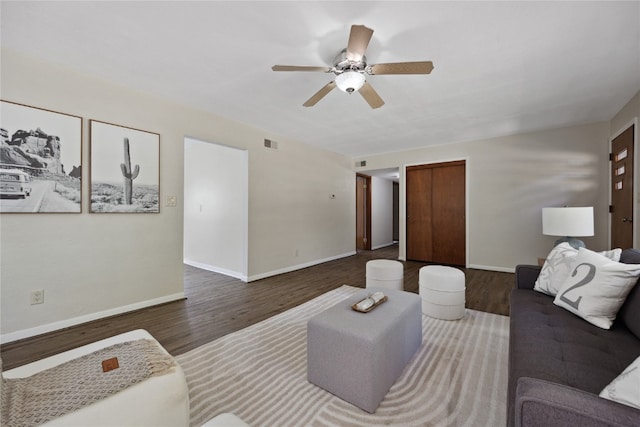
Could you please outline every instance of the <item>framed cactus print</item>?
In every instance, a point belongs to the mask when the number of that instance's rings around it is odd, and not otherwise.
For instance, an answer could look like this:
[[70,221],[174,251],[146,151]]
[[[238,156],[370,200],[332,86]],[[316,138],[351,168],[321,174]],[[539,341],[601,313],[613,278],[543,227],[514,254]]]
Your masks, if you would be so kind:
[[160,200],[160,134],[94,120],[90,120],[90,213],[160,213]]

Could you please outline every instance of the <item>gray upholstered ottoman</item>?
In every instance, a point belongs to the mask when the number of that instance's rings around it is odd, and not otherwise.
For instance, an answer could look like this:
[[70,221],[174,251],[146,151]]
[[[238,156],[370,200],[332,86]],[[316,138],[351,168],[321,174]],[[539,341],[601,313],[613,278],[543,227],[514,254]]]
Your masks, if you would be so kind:
[[[388,391],[422,343],[422,323],[421,298],[417,294],[395,290],[376,288],[369,288],[309,319],[307,326],[307,380],[350,403],[373,414]],[[355,312],[350,306],[378,290],[382,291],[389,300],[367,313]]]

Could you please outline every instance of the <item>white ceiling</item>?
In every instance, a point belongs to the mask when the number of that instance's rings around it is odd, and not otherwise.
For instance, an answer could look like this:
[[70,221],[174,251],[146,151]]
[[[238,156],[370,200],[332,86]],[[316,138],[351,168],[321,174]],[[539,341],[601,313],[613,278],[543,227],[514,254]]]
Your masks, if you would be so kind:
[[[315,145],[353,157],[447,143],[473,140],[611,119],[640,88],[640,2],[395,2],[292,2],[248,1],[98,2],[1,2],[1,45],[94,76],[257,127],[269,133]],[[373,111],[360,95],[332,91],[314,107],[306,108],[301,105],[332,78],[332,74],[300,72],[272,72],[271,65],[327,65],[346,46],[351,24],[363,24],[375,30],[366,53],[369,63],[433,60],[435,68],[431,75],[380,75],[367,78],[387,104]]]

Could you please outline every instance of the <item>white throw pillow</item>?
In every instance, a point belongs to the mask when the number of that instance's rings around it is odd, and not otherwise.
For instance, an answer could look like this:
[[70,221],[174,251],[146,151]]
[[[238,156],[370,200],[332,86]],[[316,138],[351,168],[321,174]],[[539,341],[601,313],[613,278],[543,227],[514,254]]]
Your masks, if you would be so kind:
[[640,356],[631,364],[624,371],[602,390],[600,397],[640,409]]
[[575,260],[575,267],[559,291],[554,300],[554,304],[564,308],[593,324],[604,329],[610,329],[618,311],[640,276],[640,264],[626,264],[617,262],[597,253],[581,247]]
[[[547,257],[536,281],[534,285],[534,290],[553,296],[556,296],[561,287],[574,269],[575,263],[575,259],[578,253],[577,249],[573,248],[570,244],[565,242],[554,247]],[[622,250],[619,248],[608,251],[601,252],[599,253],[614,261],[619,261]]]

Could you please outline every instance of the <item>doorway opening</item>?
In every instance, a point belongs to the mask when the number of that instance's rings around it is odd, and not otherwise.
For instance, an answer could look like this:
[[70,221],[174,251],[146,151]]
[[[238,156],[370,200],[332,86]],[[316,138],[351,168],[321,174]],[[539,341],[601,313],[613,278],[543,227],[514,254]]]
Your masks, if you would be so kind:
[[184,181],[183,254],[185,264],[237,278],[246,282],[248,277],[248,151],[186,137],[184,141]]
[[[399,183],[399,168],[389,168],[388,169],[370,170],[356,175],[356,250],[374,250],[399,243],[399,198],[400,194]],[[367,248],[364,247],[364,238],[366,238]]]

